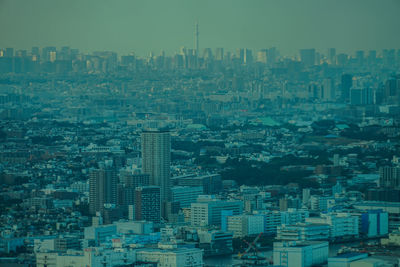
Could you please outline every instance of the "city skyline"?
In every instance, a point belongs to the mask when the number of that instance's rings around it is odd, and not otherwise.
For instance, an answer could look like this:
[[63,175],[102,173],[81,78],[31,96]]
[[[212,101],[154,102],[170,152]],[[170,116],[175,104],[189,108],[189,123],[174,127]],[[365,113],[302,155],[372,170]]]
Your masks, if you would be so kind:
[[[400,27],[400,21],[395,18],[400,7],[398,1],[362,1],[358,0],[344,1],[323,1],[309,0],[300,2],[292,0],[270,1],[233,1],[222,0],[217,2],[188,0],[190,1],[174,0],[166,2],[156,0],[146,1],[119,1],[117,5],[111,4],[107,1],[86,2],[70,1],[57,1],[39,0],[33,4],[28,1],[14,1],[2,0],[0,4],[0,29],[2,33],[0,47],[14,47],[20,49],[26,49],[33,46],[45,46],[50,44],[56,46],[67,45],[80,48],[87,53],[99,50],[110,50],[126,54],[134,51],[139,55],[146,55],[152,52],[157,53],[163,49],[168,53],[173,53],[180,46],[194,48],[195,22],[199,23],[200,31],[200,47],[224,47],[231,50],[240,47],[257,49],[276,46],[285,54],[293,54],[299,49],[314,47],[319,50],[334,47],[348,54],[357,50],[380,50],[400,47],[400,39],[395,30]],[[376,18],[380,23],[375,23]]]
[[[301,60],[303,51],[312,51],[317,54],[323,59],[327,59],[343,55],[347,56],[349,58],[356,58],[361,56],[365,58],[372,56],[377,58],[382,57],[387,53],[393,52],[395,55],[400,54],[400,47],[390,48],[385,48],[376,50],[372,49],[363,49],[359,48],[349,52],[337,49],[336,47],[330,47],[319,49],[314,47],[302,48],[297,49],[293,54],[285,54],[276,46],[257,48],[239,47],[228,49],[224,47],[201,47],[199,44],[199,52],[197,53],[195,47],[188,47],[184,46],[178,47],[170,53],[165,53],[165,50],[158,51],[159,53],[153,51],[145,55],[140,55],[131,50],[129,53],[119,53],[118,51],[110,50],[83,51],[80,47],[73,47],[66,45],[56,46],[46,45],[44,46],[35,46],[24,49],[20,49],[15,47],[0,47],[0,57],[23,57],[40,56],[37,58],[31,58],[34,60],[44,60],[39,57],[51,52],[57,52],[53,55],[53,59],[47,58],[51,55],[47,55],[46,61],[52,60],[50,61],[58,60],[60,55],[66,52],[71,53],[72,51],[74,56],[81,55],[91,55],[98,56],[102,54],[106,54],[111,55],[111,53],[117,55],[119,58],[125,56],[134,56],[137,58],[142,59],[161,56],[170,57],[177,55],[191,54],[192,55],[201,58],[210,56],[209,52],[211,52],[211,56],[218,60],[221,55],[224,56],[229,55],[232,57],[239,57],[241,52],[247,50],[254,54],[252,55],[256,58],[258,52],[263,52],[269,50],[274,50],[276,54],[277,58],[284,59]],[[196,39],[193,40],[196,46]]]
[[400,267],[400,40],[399,0],[117,0],[0,0],[0,267],[106,267],[156,266],[161,267],[268,266],[304,267],[380,266]]

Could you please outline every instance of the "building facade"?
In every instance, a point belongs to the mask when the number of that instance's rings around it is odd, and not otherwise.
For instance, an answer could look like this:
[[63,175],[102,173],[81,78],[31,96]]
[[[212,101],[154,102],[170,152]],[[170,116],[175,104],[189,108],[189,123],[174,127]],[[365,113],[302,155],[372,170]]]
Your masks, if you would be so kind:
[[92,215],[94,215],[98,212],[104,212],[104,204],[117,204],[117,186],[118,178],[114,169],[107,167],[96,169],[91,170],[89,174],[89,210]]
[[144,186],[142,187],[137,187],[135,191],[135,216],[136,220],[144,220],[149,221],[155,223],[160,223],[161,219],[161,193],[160,187],[156,186]]

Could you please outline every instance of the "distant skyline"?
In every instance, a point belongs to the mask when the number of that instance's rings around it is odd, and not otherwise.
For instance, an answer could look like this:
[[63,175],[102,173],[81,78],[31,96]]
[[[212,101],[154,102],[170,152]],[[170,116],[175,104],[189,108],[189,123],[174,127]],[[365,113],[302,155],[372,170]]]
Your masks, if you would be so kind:
[[397,31],[400,27],[400,0],[394,0],[218,0],[78,0],[0,0],[0,48],[13,47],[17,49],[29,49],[33,46],[67,46],[78,48],[84,52],[108,50],[124,54],[134,52],[142,57],[152,52],[157,55],[163,49],[168,55],[176,52],[181,47],[194,48],[195,22],[199,21],[199,49],[223,47],[230,51],[239,48],[261,49],[276,46],[283,54],[294,55],[302,48],[314,48],[323,51],[330,47],[337,48],[338,52],[352,53],[357,50],[379,50],[389,48],[400,48],[400,36]]

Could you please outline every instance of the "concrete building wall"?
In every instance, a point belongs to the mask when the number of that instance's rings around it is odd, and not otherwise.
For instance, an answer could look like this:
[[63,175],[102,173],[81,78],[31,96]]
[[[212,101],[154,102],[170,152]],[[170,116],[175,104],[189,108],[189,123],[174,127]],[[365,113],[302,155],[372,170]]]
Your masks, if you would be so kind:
[[322,264],[326,262],[328,258],[328,242],[310,242],[306,243],[302,242],[275,242],[274,244],[273,257],[274,265],[280,266],[297,267],[307,267],[315,265]]

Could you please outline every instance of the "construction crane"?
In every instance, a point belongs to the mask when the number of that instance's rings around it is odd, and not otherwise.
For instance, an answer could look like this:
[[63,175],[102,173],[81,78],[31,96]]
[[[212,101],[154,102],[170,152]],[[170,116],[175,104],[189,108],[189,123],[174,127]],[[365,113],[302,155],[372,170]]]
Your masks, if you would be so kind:
[[245,251],[245,252],[241,254],[240,252],[238,255],[238,257],[241,258],[244,256],[252,249],[256,251],[257,251],[257,250],[254,245],[255,245],[263,233],[262,232],[252,241],[254,242],[250,243],[245,240],[243,240],[248,246],[248,247]]
[[242,253],[238,253],[238,258],[243,261],[242,262],[239,266],[267,266],[269,265],[266,260],[266,257],[260,256],[257,247],[257,243],[263,233],[261,232],[251,243],[244,240],[244,241],[248,246],[246,250]]

